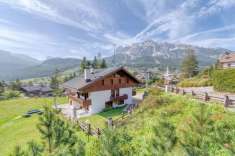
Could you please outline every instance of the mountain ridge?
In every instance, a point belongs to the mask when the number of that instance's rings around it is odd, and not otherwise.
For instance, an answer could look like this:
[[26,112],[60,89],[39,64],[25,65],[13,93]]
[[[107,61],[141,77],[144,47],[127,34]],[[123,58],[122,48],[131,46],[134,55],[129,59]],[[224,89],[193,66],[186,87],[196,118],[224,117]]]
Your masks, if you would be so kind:
[[143,42],[137,43],[127,46],[120,46],[116,48],[116,50],[115,59],[114,58],[114,56],[108,57],[107,60],[111,65],[114,59],[117,65],[123,65],[141,67],[155,67],[157,66],[161,68],[161,67],[170,66],[177,68],[179,68],[180,64],[182,60],[186,54],[189,48],[194,50],[196,55],[199,62],[199,66],[202,67],[208,66],[214,63],[219,57],[219,56],[225,52],[230,51],[230,50],[222,48],[205,48],[203,47],[184,44],[177,44],[165,42],[156,42],[152,40],[148,40]]

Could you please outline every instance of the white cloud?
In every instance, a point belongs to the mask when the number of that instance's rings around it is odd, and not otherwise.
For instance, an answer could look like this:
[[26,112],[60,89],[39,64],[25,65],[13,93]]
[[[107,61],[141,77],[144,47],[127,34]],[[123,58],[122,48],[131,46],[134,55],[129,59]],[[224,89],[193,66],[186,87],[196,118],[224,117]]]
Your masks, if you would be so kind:
[[71,26],[87,31],[92,31],[90,32],[98,31],[102,29],[106,26],[112,24],[112,18],[102,10],[97,8],[91,1],[87,0],[86,1],[82,0],[73,1],[73,0],[50,1],[36,0],[0,0],[0,2],[7,4],[15,8],[26,11],[29,13],[42,17],[57,23]]
[[223,10],[228,9],[234,7],[235,7],[235,0],[210,0],[209,2],[209,6],[202,7],[202,8],[199,13],[200,16],[211,15],[216,13],[220,13]]

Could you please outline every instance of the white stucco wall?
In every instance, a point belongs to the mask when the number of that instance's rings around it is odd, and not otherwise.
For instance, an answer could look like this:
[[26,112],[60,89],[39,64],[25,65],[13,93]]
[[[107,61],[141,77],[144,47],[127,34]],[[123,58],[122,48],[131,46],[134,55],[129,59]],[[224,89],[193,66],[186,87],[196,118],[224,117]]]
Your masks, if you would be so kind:
[[127,99],[123,102],[126,104],[132,104],[133,103],[132,94],[132,87],[128,88],[120,88],[119,93],[119,95],[122,95],[127,94],[128,95],[128,99]]
[[[231,62],[231,63],[223,63],[223,68],[235,68],[235,62]],[[230,64],[230,66],[228,65]]]
[[111,92],[111,90],[107,90],[103,91],[91,92],[89,96],[89,99],[91,99],[90,113],[92,114],[100,112],[105,108],[105,102],[110,100]]

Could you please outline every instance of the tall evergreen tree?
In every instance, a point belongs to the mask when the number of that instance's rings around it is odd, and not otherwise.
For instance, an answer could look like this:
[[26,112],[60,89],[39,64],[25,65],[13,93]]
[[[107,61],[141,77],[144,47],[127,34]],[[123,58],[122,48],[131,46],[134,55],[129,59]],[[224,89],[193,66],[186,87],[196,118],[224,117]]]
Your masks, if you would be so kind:
[[105,59],[102,59],[101,63],[100,68],[107,68],[107,65]]
[[194,53],[194,50],[193,49],[189,49],[188,48],[187,53],[185,57],[182,62],[181,67],[181,72],[185,75],[183,76],[187,78],[192,77],[198,74],[198,62]]
[[164,115],[162,115],[163,117],[158,123],[158,124],[153,127],[154,136],[151,142],[153,144],[151,145],[153,149],[151,154],[154,155],[165,155],[170,152],[171,152],[174,147],[176,144],[178,139],[176,135],[175,126],[168,121],[167,117],[164,117]]
[[28,149],[27,154],[30,156],[42,156],[43,154],[42,155],[43,150],[43,147],[39,144],[34,141],[30,141],[29,143],[28,141]]
[[192,118],[187,129],[183,131],[183,140],[181,140],[181,144],[182,146],[185,150],[188,155],[197,156],[208,156],[209,154],[209,148],[212,148],[213,143],[214,145],[213,137],[210,136],[213,136],[213,123],[214,123],[211,117],[211,111],[209,111],[207,106],[204,104],[200,104],[199,110],[193,114]]
[[1,82],[0,80],[0,96],[5,90],[5,85],[3,81]]
[[87,63],[86,57],[83,57],[83,58],[80,64],[80,71],[83,72],[86,67]]
[[55,119],[55,113],[50,109],[48,108],[50,107],[45,106],[44,108],[44,112],[42,116],[40,116],[39,120],[38,129],[41,134],[43,140],[46,140],[46,142],[48,149],[48,151],[50,154],[53,150],[53,125],[54,127],[53,123]]
[[99,66],[99,64],[96,56],[95,56],[92,63],[92,67],[95,69],[97,69]]

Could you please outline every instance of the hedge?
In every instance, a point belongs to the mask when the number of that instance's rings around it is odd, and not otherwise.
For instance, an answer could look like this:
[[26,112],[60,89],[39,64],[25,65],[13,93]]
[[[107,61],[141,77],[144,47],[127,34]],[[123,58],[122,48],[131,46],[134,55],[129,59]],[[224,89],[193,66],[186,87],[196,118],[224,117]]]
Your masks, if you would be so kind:
[[217,70],[213,72],[213,77],[212,75],[213,81],[213,85],[215,90],[219,91],[230,92],[234,92],[235,94],[235,69],[224,69],[222,70]]
[[208,86],[212,86],[212,81],[210,79],[206,78],[189,78],[191,79],[186,79],[181,81],[181,82],[177,84],[177,86],[182,87],[197,87]]

